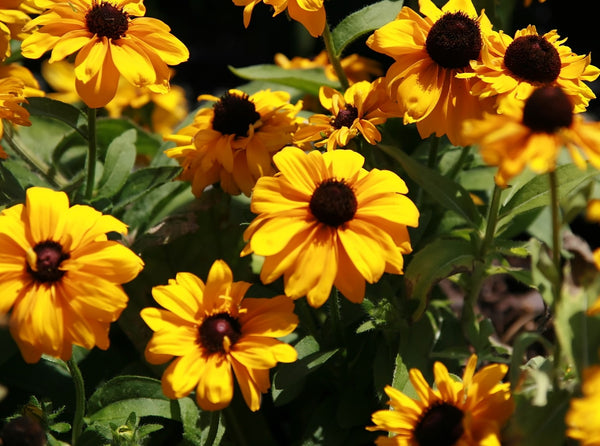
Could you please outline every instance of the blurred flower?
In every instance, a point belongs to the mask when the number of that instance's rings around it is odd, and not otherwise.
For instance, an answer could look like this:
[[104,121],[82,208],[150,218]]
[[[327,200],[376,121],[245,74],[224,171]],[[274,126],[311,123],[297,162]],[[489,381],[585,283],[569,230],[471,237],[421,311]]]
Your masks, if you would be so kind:
[[[27,102],[24,95],[25,87],[23,83],[20,79],[13,77],[8,77],[4,78],[0,78],[0,141],[4,133],[4,128],[2,120],[6,120],[14,124],[27,126],[31,125],[29,118],[29,112],[20,104]],[[8,156],[0,144],[0,159],[6,159]]]
[[165,94],[169,88],[170,71],[167,65],[176,65],[188,59],[189,53],[186,47],[170,33],[169,27],[159,20],[142,16],[146,13],[142,0],[70,0],[56,2],[47,10],[27,24],[26,29],[34,32],[22,42],[22,54],[26,57],[36,59],[51,49],[50,64],[76,53],[75,64],[76,90],[87,106],[95,108],[103,107],[116,95],[120,75],[135,86],[146,86],[152,91]]
[[24,39],[28,35],[23,31],[23,27],[31,20],[27,13],[21,9],[21,5],[22,1],[16,0],[5,0],[0,7],[0,62],[11,55],[10,41],[13,39],[20,40]]
[[567,429],[566,433],[568,437],[578,440],[580,445],[585,446],[596,446],[600,445],[600,419],[598,416],[598,407],[600,407],[600,366],[594,365],[583,370],[582,397],[571,399],[570,406],[565,419],[567,425]]
[[559,152],[563,146],[567,148],[575,164],[582,169],[586,169],[586,160],[596,167],[600,167],[600,123],[584,121],[581,114],[573,114],[573,106],[568,95],[561,88],[554,86],[546,86],[536,89],[524,103],[509,97],[502,104],[503,114],[488,114],[484,120],[473,120],[465,122],[465,138],[471,143],[478,144],[485,163],[499,168],[495,178],[497,184],[503,187],[527,165],[535,172],[542,173],[554,170]]
[[[529,7],[531,4],[533,0],[524,0],[524,5],[525,7]],[[538,0],[540,4],[541,3],[543,3],[547,0]]]
[[109,325],[117,319],[129,300],[120,284],[133,280],[144,266],[142,260],[130,250],[118,242],[107,239],[107,232],[127,233],[126,225],[109,215],[103,215],[89,206],[77,205],[70,207],[67,194],[40,187],[32,187],[27,190],[25,204],[18,204],[0,212],[0,243],[3,248],[0,255],[2,292],[0,299],[0,314],[12,310],[9,324],[11,333],[17,343],[26,362],[32,363],[38,361],[43,353],[66,360],[71,358],[72,343],[90,349],[96,346],[105,350],[109,345]]
[[243,298],[251,284],[246,282],[233,282],[231,269],[223,260],[216,260],[210,269],[206,283],[191,273],[179,273],[167,285],[154,287],[152,292],[155,299],[164,309],[146,307],[141,312],[141,316],[154,333],[145,350],[146,360],[152,364],[162,364],[176,357],[167,368],[162,377],[162,388],[166,396],[172,399],[182,398],[196,388],[196,399],[202,410],[218,410],[228,406],[233,396],[235,376],[248,407],[254,412],[260,408],[261,394],[270,388],[269,370],[279,362],[293,362],[298,358],[294,347],[275,339],[289,334],[296,328],[298,321],[292,300],[282,295],[271,298]]
[[294,143],[302,145],[308,142],[318,141],[314,146],[319,147],[326,146],[328,151],[347,146],[349,142],[360,133],[369,144],[373,145],[381,140],[381,135],[376,125],[384,123],[388,117],[394,116],[393,108],[386,93],[382,77],[372,83],[364,81],[353,84],[343,93],[326,86],[320,87],[319,98],[322,106],[331,112],[331,115],[317,114],[310,116],[308,125],[301,126],[294,136]]
[[498,105],[508,95],[520,100],[528,98],[534,89],[542,85],[549,84],[559,86],[570,98],[576,113],[585,111],[590,99],[595,97],[592,91],[583,81],[593,82],[600,74],[598,68],[590,64],[591,55],[583,56],[574,54],[569,47],[563,45],[566,39],[561,40],[555,30],[540,36],[534,26],[530,26],[516,32],[514,39],[502,32],[493,32],[486,36],[486,43],[483,48],[481,60],[471,60],[472,73],[466,73],[461,76],[474,78],[471,92],[483,98],[495,97]]
[[12,63],[8,64],[0,64],[0,79],[11,77],[19,79],[23,84],[23,97],[40,97],[45,96],[45,92],[41,89],[38,81],[31,71],[26,67],[17,63]]
[[412,201],[405,195],[408,191],[404,181],[391,171],[374,169],[369,172],[362,168],[364,157],[351,150],[336,150],[322,154],[317,150],[307,153],[296,147],[286,147],[272,158],[280,172],[273,177],[259,178],[252,195],[251,209],[257,216],[245,230],[244,239],[248,242],[241,255],[253,253],[265,257],[260,276],[263,283],[270,283],[284,274],[285,294],[295,299],[306,295],[309,305],[319,307],[327,300],[334,285],[351,302],[362,302],[365,291],[365,280],[371,283],[378,281],[384,273],[403,274],[403,255],[412,252],[407,226],[417,227],[419,213]]
[[403,111],[405,124],[416,123],[420,135],[424,138],[434,133],[439,136],[446,134],[453,144],[462,146],[461,131],[464,119],[481,117],[482,111],[489,106],[470,94],[471,80],[457,78],[458,74],[471,71],[470,61],[479,59],[483,41],[482,36],[492,31],[492,25],[484,12],[478,17],[471,0],[449,0],[441,10],[430,0],[419,0],[420,10],[426,17],[421,16],[408,7],[403,7],[397,18],[374,32],[367,40],[367,45],[374,50],[392,57],[396,60],[387,70],[386,77],[389,93]]
[[283,147],[292,143],[292,136],[303,119],[296,116],[302,107],[302,101],[295,105],[289,104],[290,96],[288,92],[263,90],[250,95],[238,90],[230,89],[220,98],[210,95],[202,95],[197,99],[215,101],[212,108],[202,108],[196,113],[193,123],[177,132],[164,138],[176,142],[179,146],[166,150],[167,156],[175,159],[184,167],[179,179],[185,181],[190,181],[194,195],[199,197],[207,186],[219,182],[224,191],[233,195],[243,193],[249,196],[257,179],[264,175],[273,175],[275,170],[272,164],[272,155]]
[[449,374],[447,368],[440,362],[434,363],[435,389],[430,388],[419,369],[410,369],[409,377],[420,400],[415,400],[390,386],[386,386],[385,391],[390,399],[391,410],[381,410],[374,413],[371,418],[375,425],[366,428],[371,431],[382,430],[395,434],[391,437],[379,437],[376,441],[377,446],[410,445],[424,446],[429,445],[482,446],[500,445],[500,429],[510,416],[514,408],[510,392],[510,383],[500,383],[509,368],[504,364],[495,364],[489,365],[476,372],[477,356],[472,355],[469,359],[463,374],[462,382],[455,381]]

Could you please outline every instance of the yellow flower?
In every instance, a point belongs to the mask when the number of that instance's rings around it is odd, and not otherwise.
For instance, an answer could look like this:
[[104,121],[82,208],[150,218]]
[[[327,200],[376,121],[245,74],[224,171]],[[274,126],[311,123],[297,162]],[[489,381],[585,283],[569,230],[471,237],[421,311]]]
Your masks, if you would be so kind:
[[[24,83],[19,79],[15,77],[8,77],[6,78],[0,78],[0,140],[2,139],[4,130],[2,120],[7,120],[14,124],[27,126],[31,125],[29,118],[29,112],[19,104],[27,102],[24,95],[25,89]],[[0,144],[0,159],[6,159],[8,156]]]
[[573,114],[573,106],[568,95],[557,86],[547,86],[536,89],[524,103],[509,97],[502,104],[503,114],[488,114],[484,120],[473,120],[465,122],[465,138],[471,143],[478,144],[485,163],[499,168],[495,178],[497,184],[503,187],[515,176],[522,172],[527,165],[535,172],[542,173],[554,170],[559,152],[563,146],[567,148],[575,164],[585,170],[586,160],[596,167],[600,167],[600,123],[584,121],[581,114]]
[[152,364],[162,364],[175,357],[164,372],[162,378],[162,388],[166,396],[172,399],[182,398],[196,388],[196,399],[202,410],[218,410],[228,406],[233,396],[235,375],[243,396],[249,408],[254,412],[260,408],[261,395],[270,388],[269,370],[279,362],[293,362],[298,358],[294,347],[275,339],[291,333],[297,326],[298,321],[292,300],[282,295],[268,299],[243,297],[251,284],[246,282],[233,282],[232,272],[224,261],[216,260],[210,269],[206,283],[191,273],[179,273],[167,285],[154,287],[152,291],[154,298],[165,309],[146,308],[141,311],[141,316],[154,333],[145,350],[146,360]]
[[0,79],[4,78],[13,77],[19,79],[23,84],[23,97],[40,97],[45,96],[45,92],[41,89],[38,81],[32,72],[26,67],[17,63],[11,63],[6,65],[1,63],[0,68]]
[[578,440],[580,445],[585,446],[600,446],[600,419],[598,409],[600,405],[600,366],[596,365],[583,370],[582,397],[572,399],[565,419],[567,426],[567,436],[574,439]]
[[28,24],[25,29],[34,31],[22,42],[22,53],[25,57],[38,59],[47,51],[52,50],[49,62],[53,63],[76,53],[75,62],[76,89],[79,95],[88,106],[94,108],[103,107],[116,95],[120,75],[135,86],[146,86],[156,93],[166,93],[169,88],[170,71],[167,65],[176,65],[188,59],[189,53],[186,47],[170,33],[169,27],[159,20],[142,16],[146,13],[142,0],[70,0],[56,2],[47,10]]
[[545,84],[558,85],[570,98],[574,105],[576,113],[585,111],[590,99],[595,97],[592,91],[583,81],[593,82],[600,74],[600,70],[591,64],[591,55],[583,56],[574,54],[569,47],[563,45],[566,39],[561,40],[555,30],[540,36],[533,25],[516,32],[514,39],[502,32],[494,32],[486,36],[486,40],[480,60],[470,61],[474,72],[465,74],[468,77],[475,77],[471,92],[483,98],[495,97],[498,105],[508,95],[520,100],[528,98],[534,89]]
[[499,436],[501,427],[510,416],[514,408],[508,383],[500,383],[509,368],[503,364],[491,364],[475,373],[478,358],[473,354],[469,359],[464,372],[462,382],[457,382],[450,376],[446,367],[440,362],[434,363],[435,389],[430,388],[419,369],[411,369],[408,375],[420,400],[412,399],[390,386],[386,386],[385,391],[389,397],[392,410],[381,410],[374,413],[371,418],[375,425],[366,428],[371,431],[384,430],[396,435],[392,437],[379,437],[376,441],[377,446],[418,446],[441,445],[466,446],[500,446]]
[[389,92],[393,100],[397,101],[404,113],[405,124],[416,122],[420,135],[424,138],[434,133],[439,136],[446,134],[453,144],[462,146],[461,129],[464,119],[480,117],[483,110],[490,106],[470,94],[471,80],[457,78],[458,74],[471,71],[470,61],[479,59],[483,41],[482,36],[492,31],[492,26],[484,12],[478,17],[471,0],[449,0],[441,10],[430,0],[419,0],[420,10],[426,17],[421,16],[408,7],[403,7],[397,18],[374,32],[367,40],[367,45],[372,49],[396,59],[385,74]]
[[207,186],[219,182],[224,191],[233,195],[243,193],[249,196],[257,179],[265,175],[272,175],[276,172],[271,161],[272,155],[283,147],[292,143],[292,135],[303,120],[296,116],[302,107],[301,101],[296,105],[289,104],[290,96],[288,92],[264,90],[256,92],[250,96],[239,90],[231,89],[220,98],[209,95],[202,95],[197,99],[215,101],[212,108],[202,108],[196,114],[192,124],[182,129],[175,135],[170,135],[164,138],[175,142],[179,145],[166,151],[167,156],[176,159],[184,169],[179,179],[191,182],[193,194],[199,197]]
[[263,177],[259,179],[252,194],[251,209],[257,216],[246,229],[243,238],[248,242],[240,255],[253,253],[265,257],[260,276],[263,283],[271,283],[283,274],[286,295],[295,299],[306,295],[309,305],[319,308],[327,299],[334,285],[351,302],[362,302],[365,290],[365,280],[371,283],[378,281],[384,273],[403,274],[403,255],[412,252],[407,226],[417,227],[419,213],[413,202],[406,196],[407,188],[403,180],[391,171],[374,169],[369,172],[362,168],[365,159],[356,152],[342,149],[324,153],[315,150],[307,153],[296,147],[286,147],[272,158],[280,172],[273,177]]
[[3,248],[0,255],[2,292],[0,296],[0,314],[11,311],[9,324],[11,333],[17,343],[26,362],[32,363],[38,361],[43,353],[66,360],[71,357],[72,343],[90,349],[97,346],[103,350],[109,347],[109,325],[118,318],[129,300],[120,285],[134,279],[144,266],[142,260],[130,250],[118,242],[107,239],[107,232],[127,233],[126,225],[109,215],[103,215],[91,207],[82,205],[70,206],[66,193],[33,186],[27,190],[25,204],[18,204],[0,212],[0,243]]
[[319,98],[322,106],[331,112],[330,116],[322,114],[314,114],[309,119],[309,124],[301,127],[294,135],[294,143],[301,145],[310,142],[318,141],[314,146],[319,147],[326,146],[328,151],[347,146],[349,142],[360,133],[369,144],[373,145],[381,140],[381,135],[376,125],[384,123],[388,117],[394,116],[390,102],[386,94],[383,79],[380,78],[374,82],[363,81],[353,84],[343,93],[326,86],[320,87]]
[[23,9],[21,4],[22,2],[18,0],[8,0],[2,2],[2,6],[0,6],[0,62],[11,55],[11,51],[10,42],[12,39],[17,40],[23,40],[27,35],[23,30],[23,28],[31,19]]

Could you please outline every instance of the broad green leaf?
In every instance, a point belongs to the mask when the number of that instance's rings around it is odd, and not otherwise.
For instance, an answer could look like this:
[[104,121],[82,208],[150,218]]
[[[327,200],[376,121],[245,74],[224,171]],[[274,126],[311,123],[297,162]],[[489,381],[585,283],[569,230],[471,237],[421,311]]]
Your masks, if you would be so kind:
[[141,169],[135,171],[128,177],[126,182],[115,199],[114,204],[114,212],[120,211],[126,206],[134,201],[139,199],[151,190],[159,186],[172,180],[180,171],[180,167],[176,166],[163,166],[161,167],[149,167]]
[[[88,401],[88,412],[92,414],[113,403],[129,399],[139,398],[165,400],[169,401],[162,393],[160,381],[155,379],[139,376],[118,376],[109,381],[95,391],[90,397]],[[124,421],[132,411],[128,411],[123,417]],[[137,416],[142,416],[138,412]]]
[[65,123],[77,131],[85,138],[87,137],[87,116],[82,110],[72,105],[45,97],[33,97],[28,98],[28,102],[22,105],[28,110],[31,115],[38,116],[44,116],[59,120]]
[[136,157],[136,145],[137,133],[135,129],[129,129],[112,141],[108,147],[104,165],[103,174],[98,185],[98,189],[97,198],[107,198],[112,196],[118,192],[125,183],[134,166]]

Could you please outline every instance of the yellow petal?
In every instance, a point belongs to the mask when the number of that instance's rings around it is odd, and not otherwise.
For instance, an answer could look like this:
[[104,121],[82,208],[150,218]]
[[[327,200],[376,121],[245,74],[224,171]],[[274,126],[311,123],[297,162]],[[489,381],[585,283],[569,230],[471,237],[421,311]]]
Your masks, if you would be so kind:
[[30,187],[26,193],[25,218],[29,224],[29,228],[32,238],[38,243],[49,240],[57,240],[56,236],[62,231],[62,226],[64,221],[63,216],[69,207],[69,201],[67,195],[63,192],[56,192],[50,189],[39,187]]
[[203,410],[214,410],[221,409],[229,405],[233,396],[234,383],[233,382],[233,375],[230,363],[219,355],[210,355],[206,361],[206,365],[196,390],[198,403]]

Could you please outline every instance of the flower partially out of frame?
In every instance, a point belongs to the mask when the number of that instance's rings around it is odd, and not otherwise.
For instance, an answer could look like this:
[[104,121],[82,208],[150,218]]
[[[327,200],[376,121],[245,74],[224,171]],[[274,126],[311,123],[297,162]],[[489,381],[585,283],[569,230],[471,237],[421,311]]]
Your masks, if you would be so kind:
[[31,20],[29,16],[21,6],[19,1],[8,2],[4,1],[0,7],[0,61],[2,61],[11,55],[11,40],[21,40],[28,35],[23,31],[23,27]]
[[600,366],[595,365],[583,370],[582,385],[582,397],[572,399],[565,420],[567,425],[567,429],[566,433],[568,437],[578,440],[581,446],[596,446],[600,445],[600,419],[598,416],[598,408],[600,404]]
[[107,239],[107,232],[124,233],[128,232],[126,225],[110,215],[104,215],[89,206],[81,205],[70,206],[67,194],[40,187],[32,187],[27,190],[25,204],[17,204],[0,212],[0,244],[2,248],[0,255],[0,281],[2,288],[0,299],[0,313],[10,313],[10,331],[27,363],[37,362],[43,353],[66,360],[70,359],[73,343],[91,350],[95,345],[104,350],[109,347],[109,323],[116,321],[129,300],[121,285],[134,279],[144,266],[142,260],[129,249],[117,241]]
[[167,285],[154,287],[152,293],[155,299],[165,309],[149,307],[141,310],[141,316],[154,333],[145,350],[145,358],[152,364],[161,364],[175,358],[164,371],[162,378],[162,388],[165,395],[172,399],[182,398],[195,389],[197,402],[203,410],[218,410],[228,406],[233,397],[235,376],[248,407],[253,411],[260,409],[261,397],[270,387],[269,371],[279,362],[294,362],[297,358],[296,350],[292,346],[275,339],[289,334],[297,327],[298,320],[293,311],[294,305],[291,299],[283,295],[270,298],[243,298],[251,284],[246,282],[234,282],[231,270],[223,260],[216,260],[210,269],[206,283],[193,274],[180,272]]
[[339,149],[323,154],[315,150],[307,153],[296,147],[286,147],[272,158],[279,171],[274,177],[262,177],[258,181],[252,195],[251,209],[257,216],[243,233],[247,244],[240,255],[253,253],[265,257],[260,276],[263,283],[271,283],[283,274],[285,294],[295,299],[305,296],[312,307],[319,307],[327,300],[334,285],[350,302],[362,302],[365,292],[365,281],[373,283],[379,280],[384,273],[403,274],[403,255],[412,252],[407,226],[417,227],[419,213],[413,202],[405,195],[408,191],[404,181],[391,171],[374,169],[370,171],[363,169],[364,158],[355,151]]
[[37,59],[51,49],[50,63],[61,60],[75,53],[75,72],[77,93],[90,108],[104,107],[115,95],[120,75],[137,87],[146,86],[156,93],[166,93],[169,89],[170,71],[168,65],[176,65],[187,60],[190,55],[185,45],[170,33],[170,28],[161,21],[153,18],[143,17],[146,9],[141,0],[71,0],[54,2],[47,10],[27,24],[24,30],[33,32],[22,43],[22,55],[28,58]]
[[411,369],[409,373],[410,380],[419,398],[414,400],[391,386],[386,386],[385,391],[390,399],[389,404],[393,410],[379,410],[372,415],[372,420],[375,425],[366,428],[371,431],[384,430],[396,435],[389,437],[379,436],[376,441],[377,446],[485,446],[500,445],[500,429],[510,416],[514,408],[510,392],[510,384],[501,382],[509,368],[504,364],[491,364],[476,372],[477,357],[473,354],[468,360],[463,376],[462,382],[456,381],[450,376],[446,367],[440,362],[434,363],[435,389],[430,387],[418,369]]
[[554,170],[560,150],[565,146],[576,165],[582,169],[587,168],[587,162],[600,169],[600,123],[584,121],[582,115],[573,113],[573,105],[570,98],[560,87],[548,85],[537,89],[523,102],[509,97],[502,104],[503,114],[488,114],[484,120],[473,120],[465,122],[465,138],[471,143],[478,145],[483,159],[487,164],[499,167],[494,181],[501,187],[505,187],[511,179],[523,171],[527,165],[536,173],[544,173]]
[[[25,98],[25,85],[21,80],[15,77],[0,78],[0,139],[2,139],[4,132],[4,128],[2,120],[6,120],[11,123],[26,126],[32,125],[29,119],[29,113],[21,104],[27,102]],[[0,159],[6,159],[8,156],[0,144]]]

